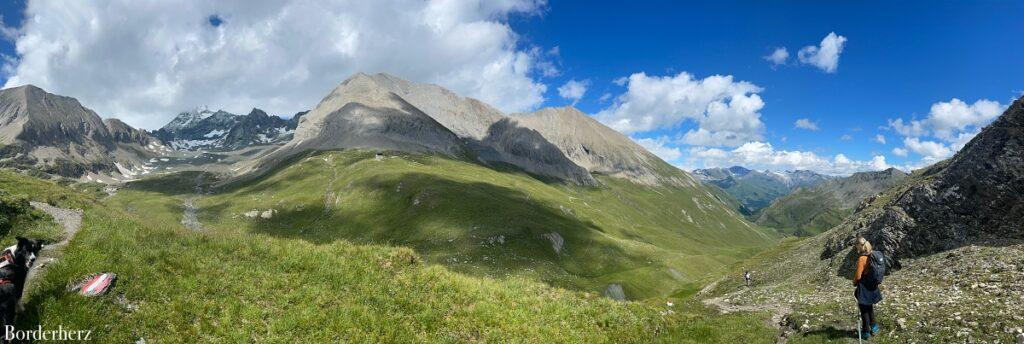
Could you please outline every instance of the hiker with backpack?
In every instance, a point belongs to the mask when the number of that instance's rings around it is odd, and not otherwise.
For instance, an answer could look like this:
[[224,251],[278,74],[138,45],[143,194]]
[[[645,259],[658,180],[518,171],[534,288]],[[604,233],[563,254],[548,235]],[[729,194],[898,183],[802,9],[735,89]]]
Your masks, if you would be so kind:
[[878,251],[873,251],[871,243],[861,236],[858,236],[854,244],[857,255],[856,271],[852,283],[856,287],[855,292],[861,319],[861,337],[866,339],[878,333],[879,329],[874,312],[874,305],[882,300],[882,295],[879,286],[882,282],[885,272],[884,255]]

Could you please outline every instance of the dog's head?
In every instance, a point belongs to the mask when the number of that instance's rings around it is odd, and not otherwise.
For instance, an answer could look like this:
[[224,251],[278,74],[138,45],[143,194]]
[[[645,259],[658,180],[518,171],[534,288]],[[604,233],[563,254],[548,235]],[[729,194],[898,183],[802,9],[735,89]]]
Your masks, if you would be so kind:
[[28,239],[23,237],[17,237],[17,248],[14,253],[14,258],[16,265],[31,267],[37,257],[38,253],[43,247],[45,243],[43,240]]

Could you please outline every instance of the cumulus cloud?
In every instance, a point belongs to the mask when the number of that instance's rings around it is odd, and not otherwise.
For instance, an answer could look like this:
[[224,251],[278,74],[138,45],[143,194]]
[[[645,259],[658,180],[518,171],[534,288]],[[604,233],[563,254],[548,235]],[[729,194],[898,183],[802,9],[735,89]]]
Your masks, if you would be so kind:
[[806,118],[801,118],[794,122],[794,127],[796,128],[808,130],[815,131],[819,130],[818,124]]
[[671,140],[668,137],[662,136],[655,138],[634,138],[632,139],[642,146],[650,152],[654,154],[663,160],[670,162],[677,160],[683,155],[682,151],[677,147],[670,147]]
[[759,112],[765,105],[758,93],[762,88],[745,81],[734,81],[732,76],[713,75],[702,79],[694,78],[690,73],[682,72],[674,76],[649,76],[644,73],[633,74],[623,83],[627,88],[626,92],[618,97],[612,105],[596,114],[597,119],[609,126],[624,133],[644,132],[661,129],[673,129],[687,121],[695,121],[699,127],[684,134],[683,141],[691,145],[714,146],[736,146],[746,142],[760,140],[764,129]]
[[908,150],[904,148],[897,147],[892,150],[893,154],[902,157],[906,157],[908,154]]
[[922,162],[930,164],[949,157],[959,150],[978,134],[983,126],[987,125],[1000,115],[1007,106],[991,100],[982,99],[970,104],[956,98],[946,102],[939,102],[932,104],[928,116],[920,120],[889,119],[887,128],[903,136],[904,147],[893,151],[897,155],[906,156],[908,152],[913,152],[922,157]]
[[569,81],[562,86],[557,89],[558,92],[561,97],[570,100],[572,100],[574,104],[580,100],[584,95],[587,90],[589,84],[589,80],[578,81],[573,79]]
[[955,98],[948,102],[939,102],[932,105],[927,120],[927,125],[932,131],[934,136],[947,141],[956,141],[963,130],[987,124],[999,116],[1006,107],[995,101],[983,99],[969,105],[961,100]]
[[829,158],[820,156],[812,152],[800,151],[776,150],[770,143],[762,142],[750,142],[730,150],[716,148],[694,147],[689,150],[689,159],[700,159],[706,167],[723,167],[739,165],[751,168],[777,170],[812,170],[822,173],[838,175],[846,175],[862,171],[881,170],[893,167],[886,162],[885,155],[876,155],[870,160],[864,161],[851,159],[841,153]]
[[790,55],[787,49],[783,47],[775,48],[772,53],[763,57],[766,60],[770,62],[773,67],[784,64],[788,59]]
[[887,143],[886,141],[886,137],[885,136],[880,134],[876,134],[875,139],[875,141],[883,145]]
[[[242,113],[255,106],[277,114],[289,114],[312,107],[335,86],[354,72],[385,72],[416,81],[436,83],[468,96],[478,98],[506,111],[530,110],[541,104],[546,87],[535,75],[552,73],[552,69],[538,70],[548,55],[532,47],[523,47],[507,22],[509,16],[538,14],[544,5],[544,0],[464,1],[429,0],[329,1],[263,0],[144,2],[130,0],[82,1],[30,0],[16,38],[17,58],[3,66],[10,74],[6,87],[31,83],[55,93],[73,96],[103,115],[119,117],[136,126],[151,128],[162,126],[177,112],[200,104]],[[211,15],[223,20],[219,26],[210,24]]]
[[953,155],[954,151],[946,145],[942,143],[933,141],[922,140],[918,138],[905,138],[904,143],[905,147],[917,154],[923,156],[923,160],[930,162],[936,162],[949,157]]
[[838,35],[831,31],[821,42],[818,46],[805,46],[798,51],[798,60],[802,63],[814,66],[828,73],[834,73],[838,67],[840,55],[848,38]]

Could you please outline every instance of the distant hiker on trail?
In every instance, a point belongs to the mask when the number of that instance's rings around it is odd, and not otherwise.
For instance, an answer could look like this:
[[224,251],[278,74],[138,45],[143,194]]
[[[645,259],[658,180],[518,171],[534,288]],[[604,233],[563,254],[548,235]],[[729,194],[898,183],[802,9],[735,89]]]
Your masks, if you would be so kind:
[[856,288],[855,292],[861,319],[861,337],[866,339],[878,333],[879,329],[876,319],[873,306],[882,300],[882,295],[879,287],[884,277],[885,270],[884,257],[881,252],[873,251],[871,243],[859,235],[854,244],[857,254],[857,260],[856,271],[853,278],[853,284]]
[[751,277],[750,272],[745,270],[744,277],[746,287],[750,288]]

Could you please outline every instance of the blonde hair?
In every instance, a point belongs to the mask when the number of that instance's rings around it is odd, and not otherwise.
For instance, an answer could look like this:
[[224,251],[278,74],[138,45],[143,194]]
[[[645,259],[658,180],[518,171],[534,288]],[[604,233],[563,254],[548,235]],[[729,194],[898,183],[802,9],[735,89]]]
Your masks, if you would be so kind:
[[858,236],[854,245],[856,248],[859,255],[869,255],[872,251],[872,247],[871,243],[861,236]]

